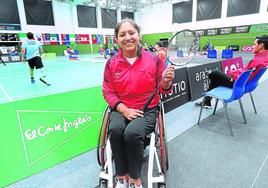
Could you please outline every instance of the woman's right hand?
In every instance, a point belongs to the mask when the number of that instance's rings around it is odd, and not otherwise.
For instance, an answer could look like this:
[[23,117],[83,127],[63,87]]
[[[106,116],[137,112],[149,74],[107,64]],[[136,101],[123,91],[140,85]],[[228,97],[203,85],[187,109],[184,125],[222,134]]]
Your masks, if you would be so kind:
[[117,107],[117,111],[121,113],[121,115],[122,113],[124,117],[130,121],[137,118],[138,117],[142,117],[144,116],[144,112],[140,110],[131,108],[129,108],[125,105],[122,103],[120,103]]
[[127,109],[122,113],[125,118],[131,121],[132,120],[137,118],[138,117],[143,117],[144,112],[140,110],[129,108]]

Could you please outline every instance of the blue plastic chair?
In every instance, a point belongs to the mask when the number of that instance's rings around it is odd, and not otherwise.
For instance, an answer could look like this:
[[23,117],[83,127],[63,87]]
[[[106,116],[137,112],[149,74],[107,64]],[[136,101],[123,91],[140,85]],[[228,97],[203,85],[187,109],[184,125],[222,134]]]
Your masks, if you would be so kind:
[[217,51],[215,50],[208,50],[207,58],[217,58]]
[[178,50],[177,53],[177,57],[184,57],[183,52],[182,50]]
[[227,50],[222,50],[222,58],[226,59],[233,58],[233,50],[229,49]]
[[244,72],[239,76],[239,77],[234,83],[233,88],[223,87],[225,86],[220,86],[209,91],[205,93],[205,97],[203,99],[202,104],[199,115],[198,121],[198,125],[199,125],[204,105],[206,95],[207,96],[208,96],[216,99],[216,103],[214,108],[213,115],[215,115],[217,107],[218,101],[221,100],[223,104],[230,131],[231,135],[232,136],[233,136],[233,132],[227,110],[227,104],[232,102],[236,100],[239,100],[240,107],[244,121],[246,124],[246,120],[244,111],[243,106],[241,101],[241,97],[242,97],[245,91],[245,86],[249,78],[252,71],[253,70],[249,70]]
[[249,93],[250,95],[251,100],[254,110],[255,114],[257,114],[257,112],[256,107],[254,102],[252,93],[256,88],[258,85],[258,83],[260,79],[267,69],[268,67],[263,67],[265,68],[261,68],[259,71],[251,80],[246,83],[245,88],[245,94]]

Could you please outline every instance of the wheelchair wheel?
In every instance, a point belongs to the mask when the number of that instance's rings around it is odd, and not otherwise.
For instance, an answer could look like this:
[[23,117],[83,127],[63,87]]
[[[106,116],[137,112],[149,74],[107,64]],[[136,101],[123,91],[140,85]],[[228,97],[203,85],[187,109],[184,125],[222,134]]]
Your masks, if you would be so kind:
[[169,167],[168,156],[167,141],[166,136],[166,132],[164,122],[164,113],[161,107],[160,110],[158,114],[158,125],[159,137],[160,155],[160,160],[162,172],[165,174]]
[[101,179],[99,182],[99,188],[107,188],[107,180]]
[[105,164],[106,159],[105,150],[107,138],[108,134],[107,135],[108,129],[108,121],[110,112],[110,108],[108,107],[106,107],[106,108],[103,115],[98,138],[97,151],[97,158],[99,165],[103,168]]

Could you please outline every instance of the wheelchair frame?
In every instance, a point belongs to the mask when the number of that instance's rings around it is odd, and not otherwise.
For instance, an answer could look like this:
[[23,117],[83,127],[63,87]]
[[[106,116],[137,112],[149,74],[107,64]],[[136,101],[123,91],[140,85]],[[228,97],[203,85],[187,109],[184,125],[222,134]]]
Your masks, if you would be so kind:
[[[164,107],[161,102],[158,107],[157,117],[156,122],[155,131],[152,133],[150,135],[149,153],[147,180],[148,188],[152,188],[154,183],[157,183],[158,188],[165,188],[166,186],[165,182],[166,178],[167,171],[169,167],[167,146],[165,125],[164,114]],[[101,188],[113,188],[113,175],[112,152],[108,132],[108,123],[111,110],[107,106],[103,115],[101,124],[99,134],[97,149],[97,158],[98,162],[101,167],[99,186]],[[154,176],[153,173],[154,162],[155,161],[158,172],[157,176]]]

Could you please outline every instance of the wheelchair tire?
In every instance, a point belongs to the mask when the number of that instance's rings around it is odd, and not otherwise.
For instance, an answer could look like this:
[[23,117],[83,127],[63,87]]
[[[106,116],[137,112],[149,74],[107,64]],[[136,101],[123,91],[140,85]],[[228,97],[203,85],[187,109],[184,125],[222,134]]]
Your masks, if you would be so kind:
[[[163,125],[164,133],[164,141],[165,147],[166,161],[166,170],[170,169],[169,168],[169,163],[168,154],[167,139],[167,131],[165,127],[165,125],[163,122],[164,127]],[[163,114],[162,115],[164,118]]]
[[99,188],[107,188],[107,180],[101,179],[99,182]]
[[106,108],[103,115],[101,123],[100,128],[98,139],[97,150],[97,160],[99,164],[103,169],[104,166],[106,161],[105,154],[105,150],[107,138],[108,135],[107,134],[108,130],[107,132],[108,125],[109,111],[110,110],[109,107],[106,107]]
[[159,126],[158,124],[159,134],[160,156],[160,160],[162,172],[165,174],[169,167],[168,158],[167,141],[166,137],[166,133],[163,120],[164,116],[163,117],[163,112],[161,109],[160,112],[158,114],[158,120]]

